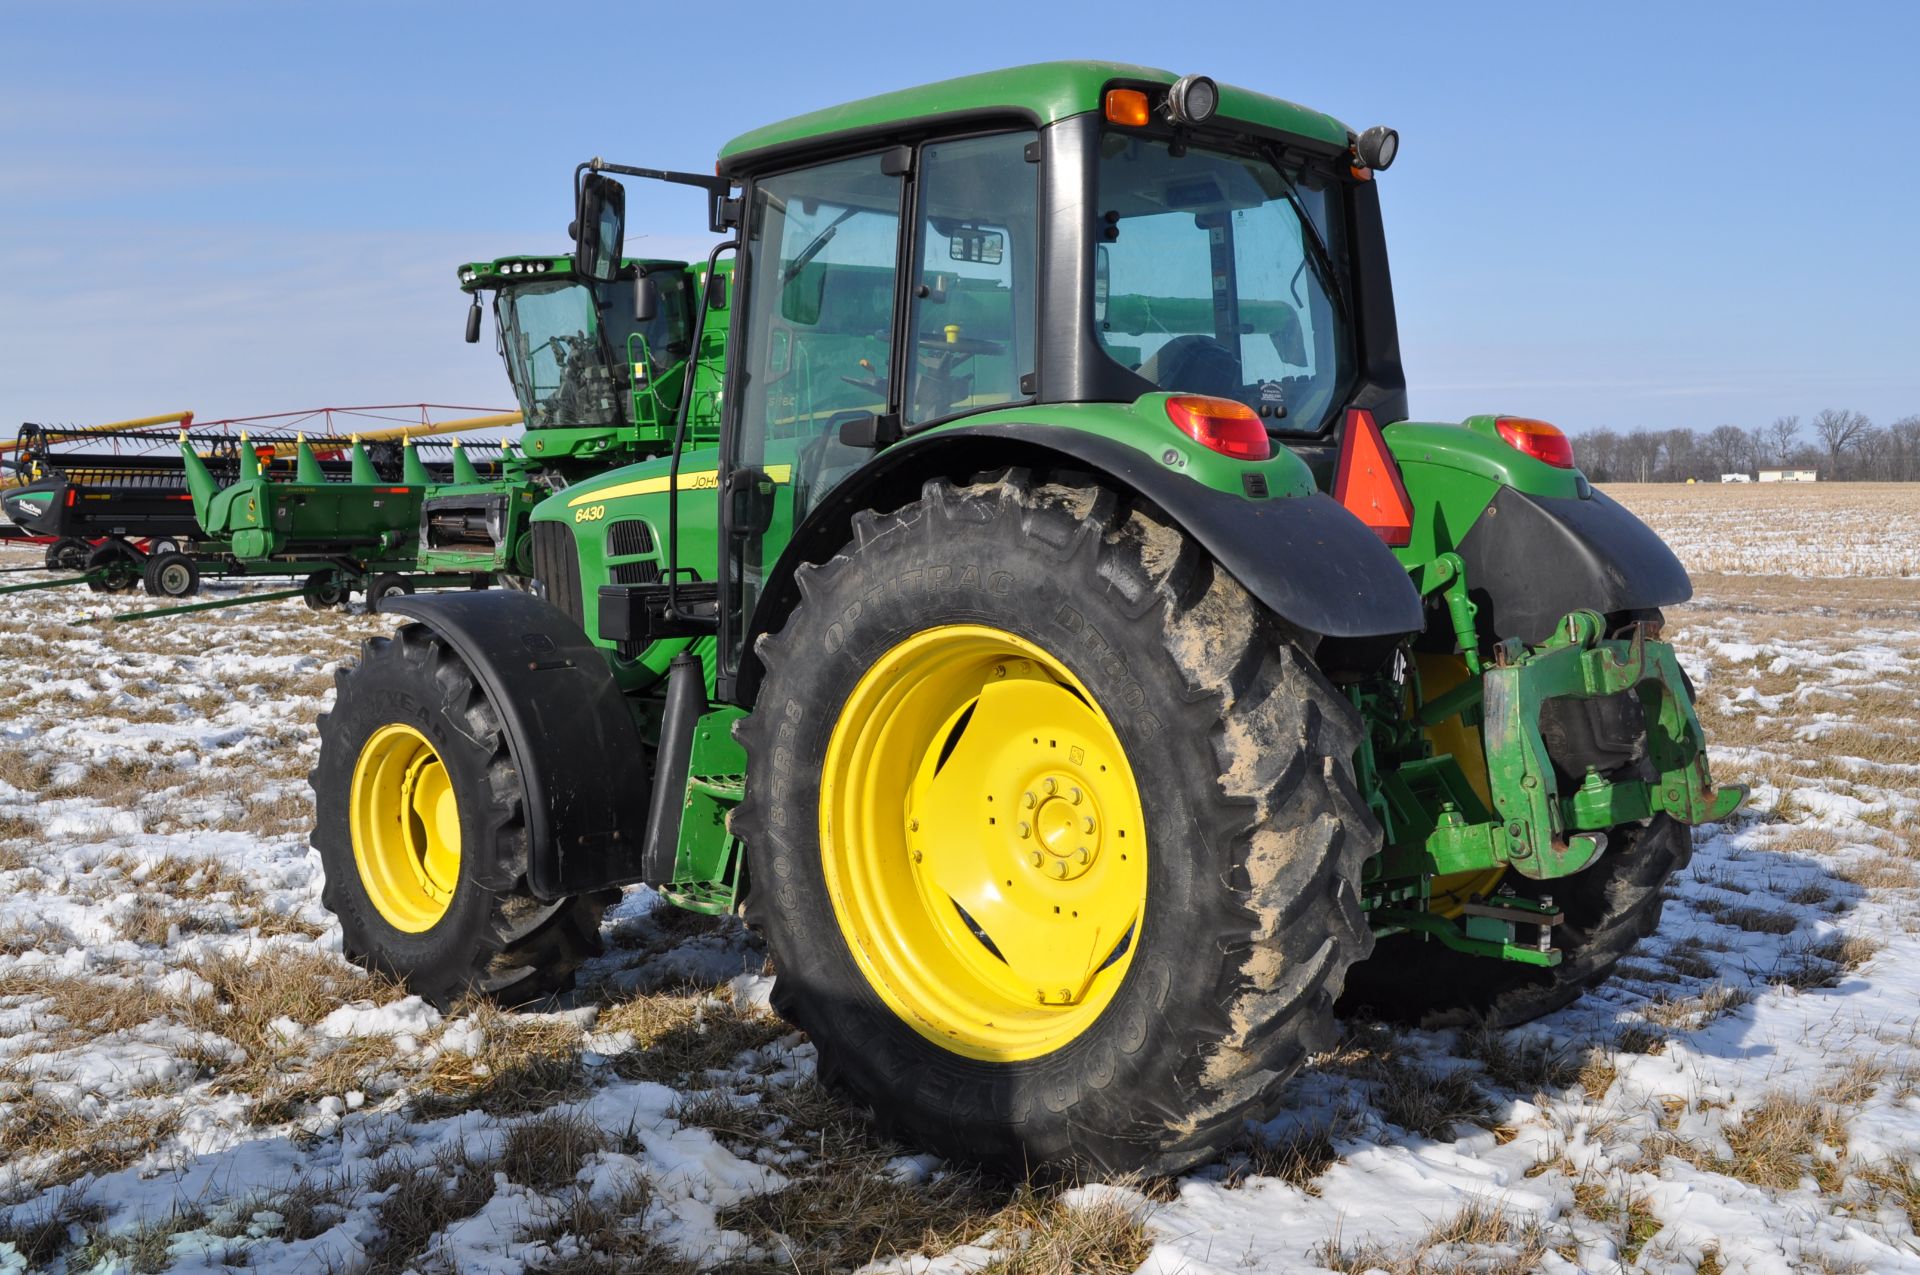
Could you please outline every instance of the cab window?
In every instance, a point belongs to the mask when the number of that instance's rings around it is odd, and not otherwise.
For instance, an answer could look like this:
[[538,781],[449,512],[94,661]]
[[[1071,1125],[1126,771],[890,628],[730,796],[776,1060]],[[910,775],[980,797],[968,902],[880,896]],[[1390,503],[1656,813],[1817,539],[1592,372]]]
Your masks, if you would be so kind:
[[1035,370],[1034,250],[1037,231],[1037,165],[1027,162],[1024,153],[1037,134],[1025,131],[930,144],[921,150],[916,280],[911,302],[912,348],[904,410],[908,424],[920,424],[1030,397],[1020,383]]

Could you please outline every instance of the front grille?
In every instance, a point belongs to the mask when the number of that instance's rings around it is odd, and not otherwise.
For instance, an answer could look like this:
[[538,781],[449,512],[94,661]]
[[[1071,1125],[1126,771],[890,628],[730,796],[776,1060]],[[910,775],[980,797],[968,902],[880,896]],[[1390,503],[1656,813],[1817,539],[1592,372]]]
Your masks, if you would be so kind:
[[654,539],[649,525],[645,521],[629,519],[616,522],[609,527],[606,534],[606,556],[611,557],[634,556],[653,553]]
[[584,612],[579,565],[572,532],[567,524],[548,521],[537,521],[532,524],[534,578],[541,583],[546,600],[566,613],[578,624],[584,627]]
[[654,562],[618,563],[610,567],[610,583],[622,585],[642,585],[659,583],[661,576],[660,566]]

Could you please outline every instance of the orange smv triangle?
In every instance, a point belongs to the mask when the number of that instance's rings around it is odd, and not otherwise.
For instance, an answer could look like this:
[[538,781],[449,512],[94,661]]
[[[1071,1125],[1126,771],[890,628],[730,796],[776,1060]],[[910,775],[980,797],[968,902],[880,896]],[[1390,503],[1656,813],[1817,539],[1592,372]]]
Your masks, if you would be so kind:
[[1333,493],[1334,499],[1358,517],[1390,547],[1405,547],[1411,540],[1412,507],[1399,470],[1370,411],[1352,407],[1346,415]]

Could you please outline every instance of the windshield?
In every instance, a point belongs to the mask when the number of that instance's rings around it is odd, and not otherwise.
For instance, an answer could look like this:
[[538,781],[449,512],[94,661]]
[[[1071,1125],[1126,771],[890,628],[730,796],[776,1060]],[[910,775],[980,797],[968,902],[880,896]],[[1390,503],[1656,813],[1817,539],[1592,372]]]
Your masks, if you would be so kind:
[[660,270],[654,273],[660,296],[654,319],[642,324],[633,320],[633,279],[597,285],[561,279],[502,288],[497,303],[502,348],[527,428],[619,424],[625,419],[618,402],[630,384],[629,362],[644,366],[647,379],[655,380],[687,356],[690,347],[687,284],[683,270]]
[[1344,288],[1344,246],[1337,235],[1336,188],[1306,171],[1284,172],[1266,160],[1136,135],[1109,133],[1102,138],[1098,204],[1105,227],[1096,262],[1094,311],[1098,338],[1106,354],[1162,390],[1222,396],[1254,406],[1275,432],[1318,433],[1340,406],[1354,371]]
[[601,346],[597,309],[591,289],[583,283],[556,280],[502,291],[496,304],[504,353],[527,428],[606,423],[617,419],[612,376]]

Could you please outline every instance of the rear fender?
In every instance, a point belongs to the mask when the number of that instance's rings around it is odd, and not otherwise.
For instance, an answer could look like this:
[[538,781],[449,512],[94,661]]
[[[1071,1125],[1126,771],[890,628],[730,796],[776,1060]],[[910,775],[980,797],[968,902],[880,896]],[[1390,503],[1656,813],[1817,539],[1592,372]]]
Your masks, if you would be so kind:
[[538,898],[551,900],[639,879],[652,778],[641,734],[602,653],[567,615],[540,599],[514,590],[390,597],[379,604],[380,613],[404,616],[428,625],[461,656],[497,712],[511,758],[521,778],[530,848],[529,887]]
[[1536,646],[1547,639],[1563,616],[1580,609],[1611,616],[1673,605],[1691,598],[1691,583],[1685,568],[1660,537],[1630,512],[1597,489],[1586,498],[1531,495],[1514,487],[1502,486],[1456,549],[1464,564],[1467,585],[1481,607],[1487,632]]
[[[1146,499],[1163,511],[1271,611],[1299,629],[1325,638],[1371,638],[1416,633],[1425,626],[1421,601],[1404,568],[1371,530],[1321,492],[1251,499],[1192,480],[1136,448],[1090,431],[1063,426],[996,422],[946,428],[896,443],[834,488],[798,527],[768,582],[748,636],[778,629],[798,600],[793,574],[799,563],[824,561],[850,540],[852,517],[862,509],[896,509],[918,497],[925,481],[941,477],[964,481],[977,473],[1013,466],[1073,471]],[[742,668],[743,692],[757,683],[758,669]]]

